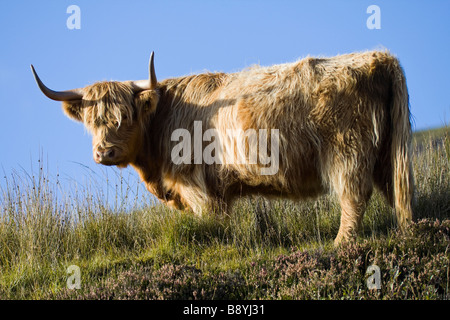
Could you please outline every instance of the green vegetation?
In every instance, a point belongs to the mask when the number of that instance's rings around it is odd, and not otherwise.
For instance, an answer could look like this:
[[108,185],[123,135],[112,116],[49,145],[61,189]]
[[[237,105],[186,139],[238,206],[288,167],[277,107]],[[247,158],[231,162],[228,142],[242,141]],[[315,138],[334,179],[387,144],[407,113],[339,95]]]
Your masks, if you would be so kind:
[[[267,202],[258,198],[240,200],[230,218],[207,215],[201,217],[170,210],[160,205],[125,208],[124,201],[151,203],[143,196],[131,196],[133,187],[127,182],[117,187],[115,206],[106,205],[105,195],[91,187],[66,193],[57,182],[47,177],[41,165],[36,175],[16,174],[6,177],[6,187],[0,190],[0,298],[7,299],[448,299],[450,279],[450,130],[446,128],[415,134],[413,163],[416,185],[414,209],[416,221],[406,235],[397,234],[393,211],[376,191],[364,216],[363,229],[357,241],[334,248],[333,241],[339,226],[340,208],[332,194],[316,200],[299,203],[284,201]],[[366,270],[373,263],[381,268],[381,290],[368,290]],[[81,272],[81,289],[67,290],[67,267],[77,265]]]

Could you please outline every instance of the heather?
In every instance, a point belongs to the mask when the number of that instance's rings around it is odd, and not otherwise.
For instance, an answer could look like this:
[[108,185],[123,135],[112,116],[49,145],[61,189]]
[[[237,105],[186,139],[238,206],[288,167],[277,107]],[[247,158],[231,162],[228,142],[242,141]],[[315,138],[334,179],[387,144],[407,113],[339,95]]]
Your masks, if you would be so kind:
[[[449,273],[449,256],[447,252],[450,238],[450,219],[443,222],[437,221],[422,220],[413,225],[408,235],[396,235],[391,238],[386,247],[386,240],[366,240],[346,244],[335,250],[314,249],[310,250],[297,250],[269,259],[260,259],[246,264],[244,268],[231,271],[206,271],[192,265],[166,263],[156,268],[149,262],[129,265],[126,269],[77,291],[67,289],[54,296],[58,298],[91,299],[448,299]],[[366,285],[367,277],[366,272],[368,265],[377,264],[382,271],[381,289],[368,289]]]

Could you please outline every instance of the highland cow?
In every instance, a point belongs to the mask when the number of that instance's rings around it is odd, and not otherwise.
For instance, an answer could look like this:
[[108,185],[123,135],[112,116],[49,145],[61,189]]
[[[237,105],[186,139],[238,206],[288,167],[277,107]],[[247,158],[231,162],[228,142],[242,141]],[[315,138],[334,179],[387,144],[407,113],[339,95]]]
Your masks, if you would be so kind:
[[[63,102],[63,110],[70,118],[83,122],[93,136],[93,158],[98,164],[134,167],[150,192],[163,202],[176,209],[187,209],[198,213],[209,211],[229,212],[235,199],[250,195],[260,195],[271,198],[276,197],[298,200],[334,191],[339,198],[341,209],[341,223],[335,243],[351,238],[357,231],[375,185],[395,209],[399,227],[404,230],[412,217],[411,203],[413,191],[409,146],[411,134],[410,116],[407,87],[404,73],[397,59],[387,52],[371,51],[326,58],[308,57],[295,62],[267,67],[256,66],[236,73],[207,73],[168,79],[157,83],[152,52],[148,80],[117,82],[99,82],[83,88],[57,92],[46,87],[31,67],[36,80],[44,94],[51,99]],[[247,135],[237,135],[238,139],[230,139],[229,130],[236,132],[257,132],[265,130],[269,147],[277,146],[276,170],[271,174],[261,174],[261,169],[267,167],[261,146]],[[174,162],[173,158],[181,139],[173,136],[175,131],[181,129],[194,134],[194,124],[200,124],[203,130],[213,129],[214,133],[198,142],[184,144],[194,152],[181,155],[182,161]],[[192,158],[196,150],[206,150],[211,142],[221,148],[213,156],[219,161],[210,162],[198,161]],[[278,133],[278,140],[273,140],[273,129]],[[250,154],[249,150],[256,152],[256,156]]]

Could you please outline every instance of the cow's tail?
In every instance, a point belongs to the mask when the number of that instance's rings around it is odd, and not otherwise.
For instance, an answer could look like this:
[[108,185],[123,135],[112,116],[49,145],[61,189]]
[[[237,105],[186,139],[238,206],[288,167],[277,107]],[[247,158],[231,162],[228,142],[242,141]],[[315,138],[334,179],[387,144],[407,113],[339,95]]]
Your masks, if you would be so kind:
[[392,80],[392,96],[390,112],[391,114],[391,130],[392,136],[391,145],[393,193],[393,204],[395,208],[398,224],[401,230],[405,231],[408,225],[413,220],[412,205],[414,184],[411,163],[410,145],[411,139],[411,128],[408,92],[404,72],[396,58],[391,70]]

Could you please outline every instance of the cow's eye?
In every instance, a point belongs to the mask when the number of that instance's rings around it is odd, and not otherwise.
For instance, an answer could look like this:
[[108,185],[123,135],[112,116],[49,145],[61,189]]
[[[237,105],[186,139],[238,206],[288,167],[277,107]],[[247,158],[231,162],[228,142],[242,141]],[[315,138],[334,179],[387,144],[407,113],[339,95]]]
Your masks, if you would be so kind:
[[121,121],[116,120],[115,122],[114,120],[114,124],[116,128],[118,128],[122,126],[123,126],[125,119],[122,118]]

